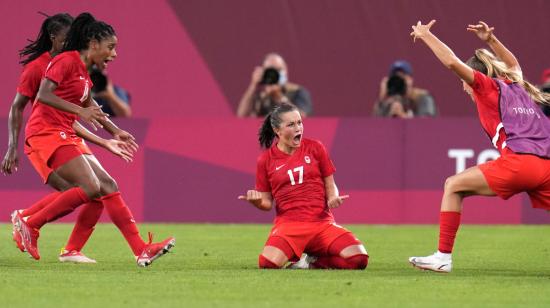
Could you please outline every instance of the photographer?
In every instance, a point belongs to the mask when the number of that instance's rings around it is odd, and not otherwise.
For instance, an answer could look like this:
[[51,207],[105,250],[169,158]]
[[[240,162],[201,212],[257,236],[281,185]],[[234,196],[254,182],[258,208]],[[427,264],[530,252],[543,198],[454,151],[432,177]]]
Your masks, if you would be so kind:
[[[413,72],[412,67],[407,61],[399,60],[393,63],[390,68],[389,75],[383,78],[381,82],[379,96],[380,101],[385,100],[388,95],[387,88],[387,84],[391,76],[399,76],[405,81],[406,87],[406,93],[403,98],[407,101],[405,104],[413,114],[409,117],[433,117],[437,115],[437,110],[435,102],[430,93],[425,89],[418,88],[414,86]],[[377,115],[377,103],[374,109],[374,115]]]
[[131,99],[129,93],[124,89],[112,84],[112,81],[100,70],[94,66],[89,74],[93,84],[92,91],[93,97],[102,108],[102,111],[108,114],[112,117],[131,117],[132,113],[130,102]]
[[283,58],[279,55],[275,53],[271,53],[265,56],[262,66],[254,69],[249,87],[246,90],[239,104],[237,112],[237,116],[242,117],[256,116],[263,117],[273,110],[274,107],[284,103],[290,103],[296,106],[299,110],[302,116],[310,115],[312,111],[312,105],[309,92],[301,86],[293,83],[288,82],[288,72],[286,64]]
[[381,117],[404,118],[412,118],[413,114],[409,102],[406,97],[408,88],[405,79],[396,73],[388,78],[387,78],[384,90],[385,96],[374,105],[374,115]]

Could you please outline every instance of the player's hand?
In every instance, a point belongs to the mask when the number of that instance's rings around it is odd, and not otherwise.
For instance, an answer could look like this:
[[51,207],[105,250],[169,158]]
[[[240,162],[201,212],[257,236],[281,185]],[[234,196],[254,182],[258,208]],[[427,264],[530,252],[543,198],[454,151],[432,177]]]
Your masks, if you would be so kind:
[[254,190],[248,190],[246,196],[242,195],[239,195],[238,198],[240,200],[244,200],[249,202],[257,207],[260,207],[262,202],[262,196],[261,192]]
[[332,197],[327,201],[328,207],[332,209],[335,208],[339,207],[344,201],[344,200],[349,198],[349,195],[344,195],[340,196],[336,196]]
[[125,142],[118,140],[112,139],[105,141],[105,148],[111,152],[112,153],[118,156],[127,162],[132,162],[133,160],[133,151],[127,149],[126,144]]
[[104,127],[100,124],[100,122],[98,121],[106,119],[109,115],[105,113],[101,110],[101,106],[88,106],[90,107],[81,108],[79,113],[78,114],[80,118],[91,124],[95,131],[98,127],[100,128]]
[[474,33],[483,41],[487,42],[491,39],[493,35],[494,27],[489,27],[485,22],[481,21],[476,25],[468,25],[467,31],[473,32]]
[[124,142],[123,148],[128,151],[132,153],[135,153],[139,147],[135,140],[135,138],[133,135],[126,131],[120,129],[114,133],[113,136],[114,139],[119,140]]
[[260,66],[258,66],[254,68],[251,78],[251,85],[255,85],[254,86],[258,85],[261,81],[264,72],[264,68]]
[[9,148],[8,149],[2,162],[1,171],[4,175],[8,175],[13,173],[17,171],[18,163],[18,156],[17,149]]
[[417,24],[412,26],[413,32],[410,33],[410,36],[413,36],[413,41],[414,41],[418,38],[422,38],[430,34],[430,28],[435,24],[436,20],[431,20],[428,24],[424,25],[419,21],[418,20]]

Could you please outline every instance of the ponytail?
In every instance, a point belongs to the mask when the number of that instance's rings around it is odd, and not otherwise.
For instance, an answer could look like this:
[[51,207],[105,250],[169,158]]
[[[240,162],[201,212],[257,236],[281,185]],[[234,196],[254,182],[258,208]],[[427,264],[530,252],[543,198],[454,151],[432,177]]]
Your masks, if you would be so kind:
[[259,130],[258,135],[258,139],[261,147],[268,149],[272,144],[276,136],[274,129],[280,127],[281,121],[281,114],[288,112],[299,110],[294,105],[287,103],[283,103],[273,109],[265,118]]
[[100,41],[105,38],[116,35],[114,29],[109,25],[101,21],[96,20],[90,13],[85,12],[77,16],[70,29],[65,42],[64,51],[70,51],[75,50],[79,51],[87,49],[89,46],[89,42],[94,39]]
[[504,77],[522,86],[532,99],[536,102],[541,104],[550,106],[550,94],[542,92],[536,87],[527,81],[523,79],[522,75],[508,67],[503,61],[499,59],[489,51],[485,49],[477,49],[474,56],[467,61],[466,64],[473,69],[477,70],[486,75],[492,78]]
[[20,61],[21,64],[25,65],[31,62],[37,58],[42,54],[51,50],[52,48],[52,43],[51,36],[55,36],[62,30],[71,26],[73,19],[69,14],[62,13],[51,16],[50,16],[41,12],[38,13],[47,17],[43,22],[36,40],[29,40],[29,44],[19,51],[20,58],[25,58]]

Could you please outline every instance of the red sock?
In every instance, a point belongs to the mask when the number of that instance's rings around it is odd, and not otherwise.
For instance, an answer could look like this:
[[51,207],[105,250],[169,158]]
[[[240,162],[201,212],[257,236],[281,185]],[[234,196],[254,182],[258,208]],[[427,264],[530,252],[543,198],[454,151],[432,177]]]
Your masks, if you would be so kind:
[[42,209],[48,204],[50,203],[58,197],[61,193],[57,191],[56,191],[49,194],[32,205],[28,208],[23,210],[21,214],[24,217],[30,216],[34,214]]
[[56,199],[27,219],[27,223],[31,228],[39,229],[48,222],[50,222],[62,217],[70,213],[79,206],[84,203],[89,202],[89,198],[80,187],[75,187],[61,193]]
[[451,253],[454,245],[454,241],[460,224],[461,213],[457,212],[440,212],[440,225],[439,246],[438,250],[443,253]]
[[68,251],[76,250],[74,251],[81,251],[84,246],[94,230],[95,226],[101,215],[103,210],[103,205],[101,201],[97,199],[95,199],[90,202],[83,205],[80,211],[76,222],[65,249]]
[[363,269],[367,267],[368,261],[368,255],[359,254],[346,258],[339,256],[324,256],[318,257],[316,261],[311,265],[315,268],[322,269]]
[[266,258],[261,254],[259,256],[259,268],[262,269],[279,269],[280,267]]
[[121,196],[120,192],[116,192],[100,198],[111,219],[121,232],[132,250],[135,256],[140,255],[146,245],[140,236],[139,231],[131,213]]

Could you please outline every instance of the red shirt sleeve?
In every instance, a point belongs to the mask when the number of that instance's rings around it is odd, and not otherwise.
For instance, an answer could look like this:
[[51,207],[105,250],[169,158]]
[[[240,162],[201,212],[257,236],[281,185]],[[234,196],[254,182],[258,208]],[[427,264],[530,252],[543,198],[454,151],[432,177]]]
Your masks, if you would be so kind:
[[41,69],[40,71],[35,65],[30,64],[25,66],[22,73],[20,77],[19,84],[17,88],[17,92],[29,98],[33,98],[38,91],[42,77]]
[[262,192],[272,192],[271,187],[269,183],[269,180],[267,172],[267,162],[266,155],[262,155],[258,158],[257,162],[256,181],[255,190]]
[[476,103],[485,105],[492,108],[496,104],[498,104],[498,94],[499,90],[496,81],[484,74],[474,69],[474,81],[471,86],[474,92],[474,97],[476,97]]
[[73,63],[69,57],[59,57],[53,59],[48,66],[45,73],[45,77],[53,81],[58,85],[61,83],[72,74]]
[[317,141],[316,143],[315,141],[315,150],[316,158],[319,162],[319,166],[322,178],[323,177],[324,178],[333,174],[336,170],[336,169],[334,165],[329,157],[328,153],[325,147],[322,143]]

